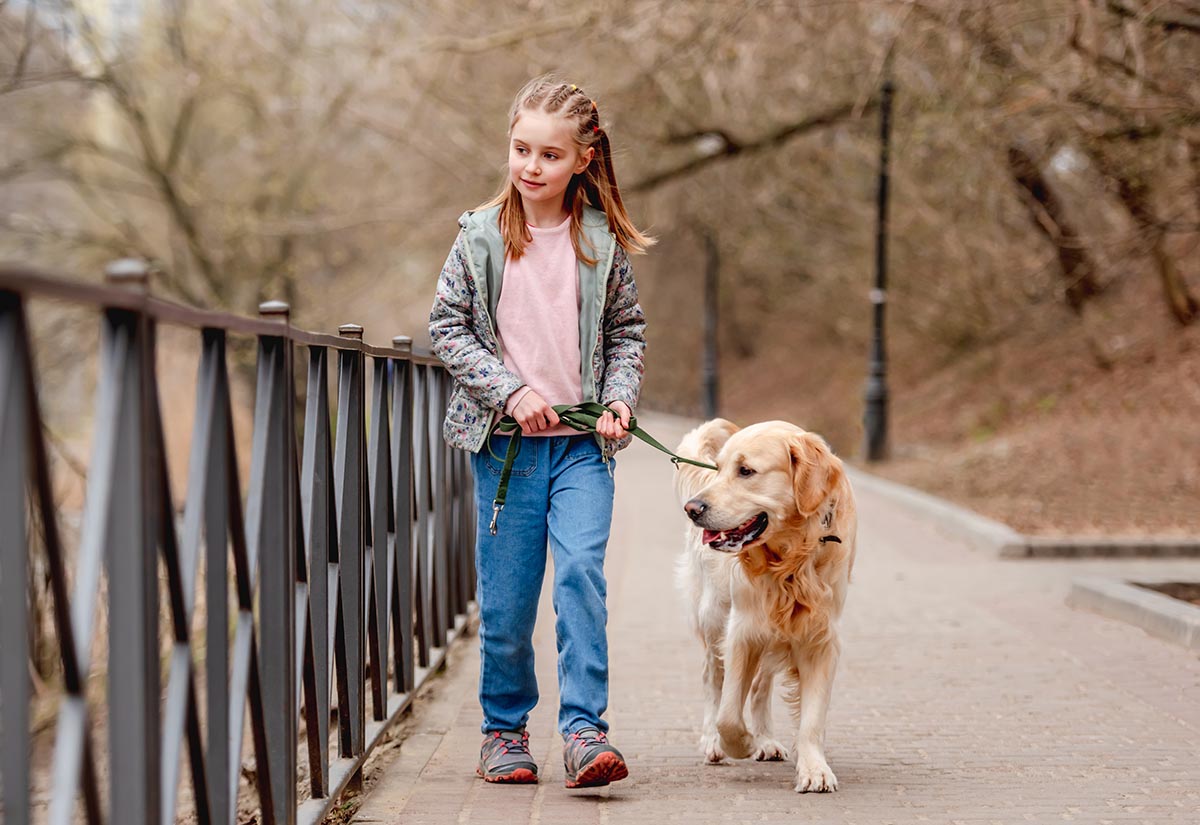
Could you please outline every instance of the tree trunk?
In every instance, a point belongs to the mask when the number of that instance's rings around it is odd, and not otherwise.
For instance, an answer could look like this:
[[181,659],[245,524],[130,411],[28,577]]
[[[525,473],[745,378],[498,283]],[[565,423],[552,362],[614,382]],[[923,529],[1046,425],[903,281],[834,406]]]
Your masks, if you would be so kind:
[[1046,181],[1033,157],[1024,149],[1016,145],[1010,145],[1008,151],[1008,164],[1013,178],[1026,194],[1025,203],[1035,228],[1055,246],[1062,274],[1066,281],[1065,293],[1069,305],[1078,313],[1086,299],[1101,292],[1102,288],[1096,279],[1096,270],[1079,235],[1067,216],[1064,207]]
[[1101,167],[1117,184],[1118,196],[1125,208],[1144,234],[1157,269],[1168,306],[1176,320],[1183,325],[1191,324],[1200,312],[1200,304],[1189,291],[1187,285],[1174,260],[1165,247],[1165,232],[1153,208],[1150,185],[1142,179],[1131,176],[1106,163]]

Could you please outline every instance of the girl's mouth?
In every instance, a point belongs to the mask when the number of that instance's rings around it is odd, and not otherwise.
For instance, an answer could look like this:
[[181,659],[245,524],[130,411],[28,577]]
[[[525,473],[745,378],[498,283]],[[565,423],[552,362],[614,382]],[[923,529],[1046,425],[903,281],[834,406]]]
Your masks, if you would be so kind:
[[539,188],[544,186],[547,184],[536,182],[530,181],[522,178],[521,182],[527,186],[533,188]]

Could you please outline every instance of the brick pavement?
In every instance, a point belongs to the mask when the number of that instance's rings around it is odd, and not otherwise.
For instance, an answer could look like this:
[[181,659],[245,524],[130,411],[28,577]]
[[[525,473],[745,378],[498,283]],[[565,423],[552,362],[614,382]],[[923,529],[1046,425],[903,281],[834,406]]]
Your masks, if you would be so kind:
[[[415,705],[404,744],[381,767],[355,823],[557,823],[770,822],[853,823],[1200,822],[1200,658],[1137,629],[1064,606],[1070,579],[1078,573],[1172,576],[1200,580],[1200,560],[1002,561],[969,549],[893,501],[859,492],[860,547],[843,626],[844,652],[829,719],[826,752],[842,788],[831,795],[795,795],[791,764],[738,761],[706,767],[696,751],[701,712],[699,644],[690,636],[672,576],[684,523],[673,498],[670,463],[639,443],[619,457],[617,514],[609,561],[612,738],[630,761],[631,779],[594,792],[565,791],[559,738],[554,731],[556,697],[553,622],[547,587],[535,636],[543,697],[529,725],[543,780],[538,787],[494,787],[473,777],[478,750],[477,651],[474,636],[453,652],[449,669]],[[665,443],[676,444],[684,422],[656,416],[645,423]],[[788,714],[776,700],[776,730],[784,731]]]

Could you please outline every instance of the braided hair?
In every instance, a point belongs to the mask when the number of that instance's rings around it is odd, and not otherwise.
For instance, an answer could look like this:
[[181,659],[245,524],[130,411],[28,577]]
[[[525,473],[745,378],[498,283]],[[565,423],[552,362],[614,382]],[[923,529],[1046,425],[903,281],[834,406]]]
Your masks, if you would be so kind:
[[[614,172],[611,146],[608,134],[601,124],[598,103],[576,85],[559,82],[547,75],[529,81],[517,95],[509,113],[509,134],[524,111],[538,111],[562,118],[573,126],[572,138],[581,153],[592,147],[595,151],[591,161],[583,171],[573,176],[564,195],[564,205],[570,214],[572,242],[578,259],[590,265],[597,262],[581,248],[583,206],[589,205],[605,213],[610,230],[622,248],[631,253],[643,253],[655,240],[635,227],[624,206]],[[480,208],[501,205],[500,226],[509,256],[519,260],[532,237],[527,230],[523,202],[514,184],[507,178],[495,197]]]

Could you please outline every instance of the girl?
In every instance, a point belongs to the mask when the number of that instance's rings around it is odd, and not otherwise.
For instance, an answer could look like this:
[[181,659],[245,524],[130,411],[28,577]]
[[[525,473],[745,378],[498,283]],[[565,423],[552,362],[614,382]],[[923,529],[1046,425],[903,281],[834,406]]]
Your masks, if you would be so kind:
[[[654,242],[634,227],[622,203],[614,174],[609,138],[600,121],[597,104],[578,87],[538,77],[520,91],[510,112],[508,174],[496,198],[459,218],[461,229],[439,278],[429,328],[433,349],[455,379],[443,431],[449,445],[471,451],[479,526],[476,549],[481,650],[480,697],[484,736],[477,773],[489,782],[536,783],[538,767],[530,754],[525,726],[538,697],[532,636],[549,545],[553,557],[560,705],[557,724],[563,736],[567,788],[604,786],[629,774],[622,756],[607,740],[608,671],[604,563],[613,505],[612,455],[631,440],[625,431],[638,398],[643,372],[645,324],[628,258]],[[499,480],[507,438],[489,435],[495,419],[506,412],[517,420],[524,436],[514,464],[504,512],[492,506]],[[604,413],[593,435],[579,433],[560,423],[552,406],[598,400],[619,414]]]

